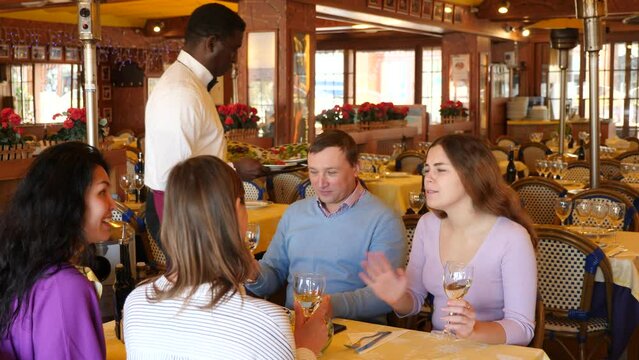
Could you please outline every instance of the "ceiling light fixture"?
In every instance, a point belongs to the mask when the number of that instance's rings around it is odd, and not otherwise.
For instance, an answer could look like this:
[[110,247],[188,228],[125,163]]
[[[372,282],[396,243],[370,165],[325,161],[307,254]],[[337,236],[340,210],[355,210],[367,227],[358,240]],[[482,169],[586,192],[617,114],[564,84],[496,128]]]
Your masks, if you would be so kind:
[[444,8],[444,12],[447,13],[451,13],[453,12],[453,8],[449,6],[447,6]]
[[528,28],[522,28],[521,32],[522,36],[526,37],[530,36],[531,32]]
[[164,27],[164,22],[159,22],[153,26],[153,32],[157,33],[161,32]]
[[503,0],[499,3],[498,12],[498,13],[503,14],[504,14],[508,13],[510,4],[509,1],[505,0]]

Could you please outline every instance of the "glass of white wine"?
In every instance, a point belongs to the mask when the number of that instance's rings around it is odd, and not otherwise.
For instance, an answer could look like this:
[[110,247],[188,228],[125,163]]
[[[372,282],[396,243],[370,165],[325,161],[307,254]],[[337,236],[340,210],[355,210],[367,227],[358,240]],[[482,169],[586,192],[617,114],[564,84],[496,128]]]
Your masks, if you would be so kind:
[[572,210],[573,204],[572,200],[564,197],[556,198],[555,205],[555,212],[557,216],[561,221],[561,225],[563,226],[565,225],[565,221],[569,216]]
[[305,317],[310,317],[319,306],[321,298],[324,293],[326,285],[326,280],[325,276],[317,273],[295,273],[294,276],[293,288],[295,300],[299,302],[302,308]]
[[418,191],[420,192],[415,192],[411,191],[410,193],[409,191],[409,204],[410,208],[414,211],[415,214],[418,214],[419,212],[425,204],[426,201],[424,192]]
[[120,176],[119,181],[119,185],[122,190],[123,190],[124,194],[124,202],[128,201],[130,191],[133,186],[133,180],[131,175],[128,174],[124,174]]
[[608,219],[614,231],[613,237],[613,241],[612,245],[618,245],[617,238],[617,232],[621,229],[623,229],[623,223],[625,218],[626,208],[625,204],[615,202],[611,202],[608,207],[609,212],[608,215]]
[[[449,299],[462,299],[468,291],[472,282],[474,270],[473,266],[462,262],[451,261],[447,261],[444,268],[443,283],[445,293]],[[446,335],[454,335],[451,331],[444,329],[443,333]],[[454,313],[449,313],[449,315],[454,315]]]
[[260,227],[258,223],[248,223],[244,239],[246,245],[249,250],[253,253],[257,247],[259,243],[260,235]]

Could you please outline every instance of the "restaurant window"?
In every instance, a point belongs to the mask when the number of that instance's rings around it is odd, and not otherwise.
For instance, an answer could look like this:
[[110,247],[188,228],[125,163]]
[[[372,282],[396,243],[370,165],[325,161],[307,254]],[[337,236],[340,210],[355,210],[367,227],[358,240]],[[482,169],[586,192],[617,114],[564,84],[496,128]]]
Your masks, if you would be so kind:
[[344,105],[344,50],[331,50],[329,51],[317,51],[315,55],[315,105],[314,114],[320,114],[322,110],[331,108],[336,105]]
[[84,107],[82,90],[79,79],[80,65],[73,64],[40,63],[32,64],[11,64],[11,92],[14,99],[14,104],[16,111],[23,119],[23,123],[41,123],[62,122],[65,117],[61,117],[56,121],[52,120],[53,115],[66,110],[70,107]]
[[[622,98],[622,92],[612,91],[610,84],[611,58],[611,44],[604,44],[599,52],[598,69],[598,80],[599,115],[600,119],[610,119],[610,107],[611,95],[615,98]],[[590,119],[590,106],[589,63],[587,54],[584,54],[585,58],[584,81],[582,86],[582,90],[584,102],[584,119]]]
[[631,132],[627,135],[637,136],[639,124],[639,42],[634,42],[626,44],[627,50],[626,55],[627,63],[627,68],[630,73],[629,75],[630,83],[628,87],[628,109],[629,125]]
[[359,104],[366,102],[378,103],[381,102],[392,102],[396,104],[414,104],[415,68],[415,52],[411,50],[406,51],[400,50],[392,51],[356,51],[356,75],[355,73],[356,84],[355,88],[356,92],[355,101]]
[[424,48],[422,54],[422,92],[421,104],[424,104],[430,116],[430,123],[441,123],[441,117],[439,113],[439,108],[442,101],[442,55],[441,48]]

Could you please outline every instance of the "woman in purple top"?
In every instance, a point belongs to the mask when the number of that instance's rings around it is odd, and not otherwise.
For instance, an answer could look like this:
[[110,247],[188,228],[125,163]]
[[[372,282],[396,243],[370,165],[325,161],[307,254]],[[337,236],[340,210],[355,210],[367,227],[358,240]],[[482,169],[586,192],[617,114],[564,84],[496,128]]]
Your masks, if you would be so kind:
[[109,219],[114,206],[109,190],[108,166],[98,150],[84,143],[72,142],[58,145],[45,150],[36,158],[0,220],[0,317],[0,359],[105,359],[106,352],[97,295],[94,287],[73,265],[82,262],[88,254],[89,244],[107,240],[110,235]]
[[[428,292],[434,296],[433,328],[438,330],[447,329],[458,337],[494,344],[510,344],[527,345],[534,335],[537,273],[534,249],[534,233],[531,222],[522,208],[515,192],[504,182],[495,159],[488,148],[477,138],[464,135],[447,135],[436,140],[429,149],[424,169],[427,204],[432,211],[421,218],[417,226],[407,269],[392,269],[382,254],[371,253],[363,265],[366,272],[359,274],[370,287],[400,315],[416,314],[420,309]],[[472,285],[463,299],[448,299],[443,288],[444,264],[449,261],[460,262],[474,266]]]

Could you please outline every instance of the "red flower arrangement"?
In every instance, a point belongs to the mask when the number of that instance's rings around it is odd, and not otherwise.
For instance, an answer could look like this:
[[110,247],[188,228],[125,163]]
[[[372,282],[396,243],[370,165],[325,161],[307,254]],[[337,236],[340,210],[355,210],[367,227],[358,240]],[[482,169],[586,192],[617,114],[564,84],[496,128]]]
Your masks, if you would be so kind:
[[22,139],[23,129],[18,127],[23,119],[11,108],[3,108],[0,112],[0,145],[11,145],[23,143],[25,141]]
[[[50,137],[51,140],[74,141],[86,141],[86,135],[87,131],[86,126],[86,109],[82,108],[70,108],[65,112],[57,113],[51,118],[55,121],[60,117],[67,117],[62,124],[62,128],[58,132]],[[103,118],[98,121],[99,130],[98,131],[100,137],[105,137],[108,132],[108,123],[107,119]]]
[[439,112],[442,117],[459,117],[457,116],[465,117],[468,115],[467,110],[460,101],[456,101],[448,100],[441,105]]
[[349,124],[353,124],[355,121],[355,110],[353,106],[349,104],[345,104],[342,106],[336,105],[330,109],[323,110],[320,114],[316,115],[315,120],[321,123],[325,126],[336,125]]
[[360,122],[376,122],[390,120],[403,120],[407,115],[408,111],[408,107],[400,107],[396,106],[391,102],[382,102],[378,104],[373,104],[366,102],[359,106],[357,116]]
[[248,105],[236,103],[237,104],[219,105],[217,109],[225,131],[228,131],[232,129],[250,129],[257,128],[257,123],[260,119],[257,115],[257,109],[248,106]]

